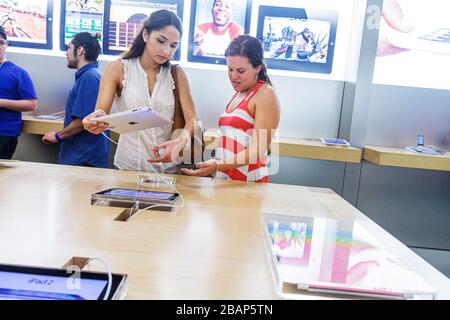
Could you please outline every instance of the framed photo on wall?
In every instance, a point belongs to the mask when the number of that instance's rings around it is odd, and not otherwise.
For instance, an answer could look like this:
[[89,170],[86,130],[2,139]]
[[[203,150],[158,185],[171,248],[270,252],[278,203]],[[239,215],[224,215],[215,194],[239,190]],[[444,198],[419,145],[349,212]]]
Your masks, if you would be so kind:
[[286,70],[329,74],[332,72],[338,16],[338,12],[334,11],[303,8],[295,8],[268,6],[260,6],[258,18],[257,35],[258,39],[262,42],[264,51],[264,57],[267,62],[269,68]]
[[[183,12],[183,0],[105,0],[105,7],[104,54],[121,54],[131,47],[134,39],[139,33],[142,27],[142,22],[150,16],[150,14],[157,10],[164,9],[174,12],[182,20]],[[174,60],[179,60],[180,56],[180,46],[174,56]]]
[[7,34],[10,47],[11,46],[44,49],[52,49],[52,37],[53,1],[49,0],[0,0],[0,24],[5,30]]
[[251,0],[192,0],[191,5],[190,25],[189,36],[188,61],[195,62],[217,64],[225,64],[225,51],[231,41],[238,36],[249,32],[251,9]]
[[103,39],[103,32],[104,14],[105,0],[61,0],[61,13],[60,36],[60,49],[66,52],[68,44],[76,33],[83,32],[89,32],[94,35],[99,34],[100,35],[99,40]]

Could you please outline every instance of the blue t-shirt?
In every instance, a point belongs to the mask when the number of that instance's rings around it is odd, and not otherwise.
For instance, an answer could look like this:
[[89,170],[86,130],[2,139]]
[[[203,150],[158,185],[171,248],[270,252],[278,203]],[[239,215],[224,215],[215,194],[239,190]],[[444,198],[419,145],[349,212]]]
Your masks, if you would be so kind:
[[[109,158],[109,141],[102,135],[95,135],[84,130],[73,136],[64,139],[61,143],[58,163],[68,165],[87,165],[97,167],[107,167]],[[64,125],[66,127],[77,118],[82,119],[94,111],[98,94],[101,74],[98,68],[98,62],[87,64],[75,73],[75,82],[69,94],[66,106]]]
[[[37,99],[34,87],[31,79],[28,73],[20,67],[9,61],[5,61],[0,68],[0,99],[17,100],[26,100]],[[18,137],[21,132],[22,113],[5,108],[0,108],[0,136]]]

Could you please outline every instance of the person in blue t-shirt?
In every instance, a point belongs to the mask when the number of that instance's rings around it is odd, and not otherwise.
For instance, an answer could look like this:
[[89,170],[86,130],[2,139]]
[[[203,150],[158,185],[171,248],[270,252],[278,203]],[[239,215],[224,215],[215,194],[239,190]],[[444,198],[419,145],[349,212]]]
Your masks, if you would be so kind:
[[22,112],[32,111],[36,109],[37,99],[34,87],[31,79],[28,73],[23,69],[11,62],[6,60],[6,51],[8,46],[7,41],[7,35],[3,27],[0,26],[0,159],[11,159],[15,151],[21,130],[22,122]]
[[109,154],[109,143],[105,136],[90,133],[83,128],[82,119],[94,111],[98,94],[101,74],[98,68],[98,64],[97,59],[101,50],[97,37],[87,32],[82,32],[75,35],[69,44],[66,54],[68,68],[78,70],[75,74],[75,82],[69,94],[66,105],[64,125],[64,129],[58,132],[49,132],[44,135],[42,139],[43,143],[61,143],[58,162],[65,165],[73,165],[105,168],[108,166]]

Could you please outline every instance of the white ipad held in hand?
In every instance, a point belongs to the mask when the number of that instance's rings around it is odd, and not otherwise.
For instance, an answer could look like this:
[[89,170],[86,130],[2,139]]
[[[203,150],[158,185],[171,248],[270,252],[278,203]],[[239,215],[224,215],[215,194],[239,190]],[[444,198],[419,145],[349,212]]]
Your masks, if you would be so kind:
[[105,116],[101,116],[93,119],[94,121],[105,123],[109,125],[108,129],[117,133],[121,134],[136,131],[165,126],[173,123],[173,121],[148,107],[144,107],[135,109],[111,114]]

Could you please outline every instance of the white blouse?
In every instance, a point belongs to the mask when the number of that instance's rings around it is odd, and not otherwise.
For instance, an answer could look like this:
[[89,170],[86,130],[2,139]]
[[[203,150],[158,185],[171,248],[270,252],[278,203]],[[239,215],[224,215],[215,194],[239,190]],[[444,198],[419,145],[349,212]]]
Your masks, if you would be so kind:
[[[124,72],[123,89],[120,97],[116,96],[115,101],[118,111],[123,111],[130,110],[141,107],[149,107],[169,118],[173,120],[174,112],[174,98],[173,91],[175,84],[170,72],[170,67],[162,67],[156,77],[156,81],[151,97],[149,91],[147,75],[138,58],[133,59],[121,60],[124,66]],[[163,127],[153,128],[119,135],[120,137],[114,159],[114,165],[121,170],[152,171],[151,165],[159,172],[174,173],[178,171],[177,166],[173,163],[155,163],[151,164],[146,160],[155,158],[151,149],[156,145],[170,140],[172,132],[172,125],[168,125]]]

